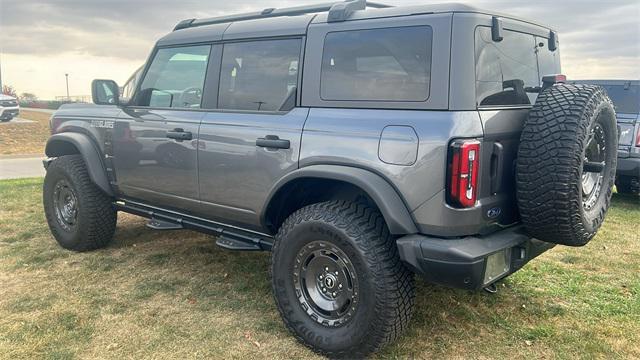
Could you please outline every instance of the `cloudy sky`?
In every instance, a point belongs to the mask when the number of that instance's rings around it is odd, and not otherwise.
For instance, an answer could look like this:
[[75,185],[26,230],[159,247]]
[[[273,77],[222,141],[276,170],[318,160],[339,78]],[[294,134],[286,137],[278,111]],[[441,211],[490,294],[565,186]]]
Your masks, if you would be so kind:
[[[71,95],[90,95],[90,81],[95,78],[110,78],[122,84],[136,68],[145,62],[155,40],[170,31],[178,21],[188,18],[206,17],[257,10],[269,7],[280,7],[322,2],[327,0],[146,0],[134,0],[0,0],[0,60],[3,83],[13,85],[19,93],[32,92],[44,100],[66,94],[64,73],[69,73]],[[559,0],[519,1],[491,0],[471,1],[459,0],[476,6],[542,22],[558,30],[560,34],[563,72],[573,79],[601,78],[640,79],[640,0]],[[379,0],[396,6],[444,2],[436,0]]]

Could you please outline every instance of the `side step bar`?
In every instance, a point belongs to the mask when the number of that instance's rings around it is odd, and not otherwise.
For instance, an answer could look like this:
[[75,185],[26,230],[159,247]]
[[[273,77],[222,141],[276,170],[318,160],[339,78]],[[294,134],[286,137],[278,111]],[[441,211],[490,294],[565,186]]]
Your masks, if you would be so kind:
[[244,230],[231,226],[204,219],[157,208],[135,202],[119,200],[113,203],[117,210],[148,218],[150,219],[147,226],[156,230],[166,230],[189,229],[217,236],[216,244],[223,248],[231,250],[256,251],[270,251],[273,246],[273,237],[268,235]]

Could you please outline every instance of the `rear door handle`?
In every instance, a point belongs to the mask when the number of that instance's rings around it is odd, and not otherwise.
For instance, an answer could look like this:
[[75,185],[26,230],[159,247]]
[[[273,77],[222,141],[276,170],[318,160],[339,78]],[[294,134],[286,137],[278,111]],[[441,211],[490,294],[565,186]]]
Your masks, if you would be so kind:
[[290,149],[290,140],[279,139],[279,137],[275,135],[268,135],[263,138],[258,138],[256,141],[256,146],[260,147],[264,147],[268,149]]
[[190,140],[192,139],[192,133],[190,132],[186,132],[182,129],[181,128],[177,128],[175,129],[166,133],[166,137],[169,138],[177,140],[177,141]]

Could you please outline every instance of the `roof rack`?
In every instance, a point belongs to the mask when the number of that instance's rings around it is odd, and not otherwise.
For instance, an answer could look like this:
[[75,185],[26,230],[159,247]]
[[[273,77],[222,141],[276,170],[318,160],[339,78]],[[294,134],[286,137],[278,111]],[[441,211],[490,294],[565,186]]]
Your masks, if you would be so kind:
[[354,11],[367,9],[365,7],[378,8],[388,8],[393,6],[384,4],[369,2],[365,0],[346,0],[344,1],[304,6],[300,6],[280,9],[274,8],[268,8],[261,11],[235,15],[216,17],[201,19],[188,19],[181,21],[175,26],[174,31],[187,28],[238,21],[287,16],[294,16],[307,14],[311,13],[328,12],[327,22],[334,22],[345,21]]

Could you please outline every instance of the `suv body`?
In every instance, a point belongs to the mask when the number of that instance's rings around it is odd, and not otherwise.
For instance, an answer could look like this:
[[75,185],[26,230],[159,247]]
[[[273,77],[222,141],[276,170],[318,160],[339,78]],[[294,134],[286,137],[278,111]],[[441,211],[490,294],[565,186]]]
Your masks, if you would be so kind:
[[0,94],[0,121],[9,121],[19,114],[19,105],[17,99],[11,96]]
[[602,86],[607,92],[616,107],[616,116],[619,129],[617,170],[616,172],[617,178],[618,192],[622,191],[621,187],[636,193],[640,192],[640,80],[580,80],[572,82],[579,84],[592,84]]
[[[52,158],[73,152],[73,147],[83,154],[93,181],[107,194],[116,198],[117,209],[153,218],[156,228],[187,227],[222,235],[217,244],[230,248],[269,249],[282,222],[295,210],[311,203],[336,198],[365,197],[379,209],[398,244],[401,257],[412,269],[436,283],[470,289],[483,288],[514,271],[552,245],[529,238],[520,227],[515,197],[514,164],[521,129],[536,94],[525,92],[523,87],[541,87],[543,75],[561,73],[555,32],[546,27],[507,16],[499,16],[462,5],[434,5],[357,11],[344,21],[328,21],[328,13],[212,23],[200,26],[194,20],[158,41],[146,65],[123,87],[136,89],[131,101],[122,106],[64,105],[51,117],[52,135],[45,153]],[[456,139],[473,139],[480,143],[478,181],[473,205],[462,208],[451,201],[448,187],[451,150]],[[107,87],[96,89],[107,101],[114,102]],[[491,41],[496,32],[504,39],[499,42]]]
[[[364,198],[379,209],[396,241],[401,259],[414,271],[432,282],[468,289],[482,289],[522,267],[528,261],[554,245],[527,237],[520,224],[515,196],[514,164],[522,126],[537,94],[524,90],[542,86],[542,76],[561,72],[556,32],[538,24],[461,5],[427,5],[355,11],[345,21],[332,21],[330,13],[226,21],[188,20],[158,41],[145,66],[123,87],[134,89],[132,99],[119,105],[64,105],[51,117],[52,134],[45,153],[50,157],[81,152],[93,182],[114,200],[116,209],[152,218],[150,226],[161,229],[185,227],[220,235],[218,245],[239,249],[270,249],[280,225],[295,210],[312,203],[334,199]],[[477,183],[473,203],[465,208],[451,200],[450,175],[452,149],[458,140],[479,142]],[[113,89],[101,84],[93,93],[107,104],[117,102]]]

